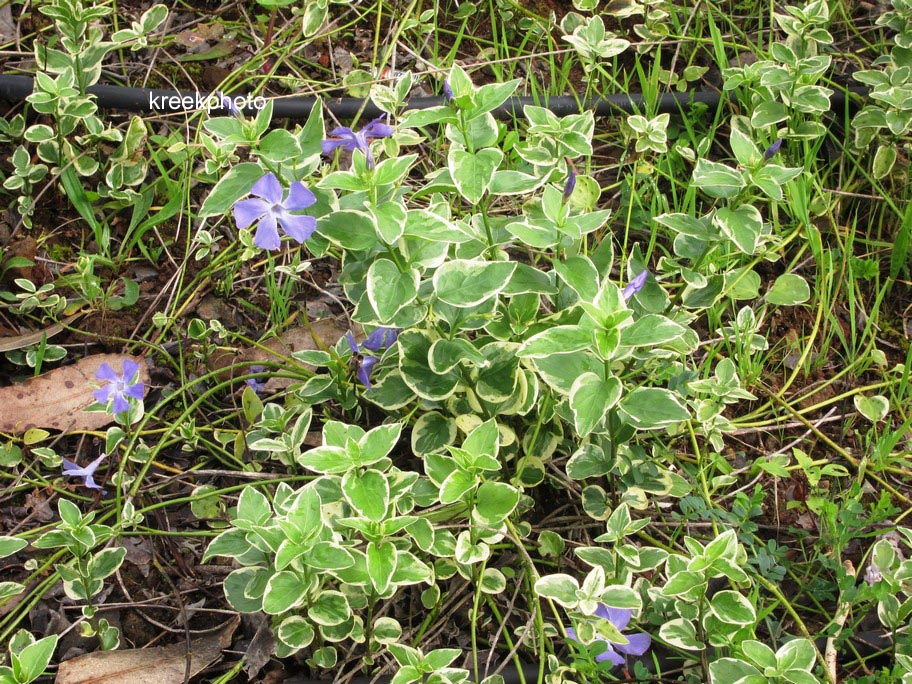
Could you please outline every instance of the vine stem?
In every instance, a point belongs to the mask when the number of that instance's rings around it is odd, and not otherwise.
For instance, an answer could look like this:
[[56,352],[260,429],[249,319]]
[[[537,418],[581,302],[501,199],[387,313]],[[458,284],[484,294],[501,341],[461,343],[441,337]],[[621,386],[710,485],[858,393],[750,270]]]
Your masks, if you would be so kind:
[[817,658],[824,671],[827,681],[831,684],[838,684],[834,673],[830,671],[827,665],[826,659],[817,646],[807,627],[794,608],[784,595],[777,585],[758,573],[755,577],[767,590],[771,592],[782,605],[792,618],[801,633],[810,643],[813,648]]

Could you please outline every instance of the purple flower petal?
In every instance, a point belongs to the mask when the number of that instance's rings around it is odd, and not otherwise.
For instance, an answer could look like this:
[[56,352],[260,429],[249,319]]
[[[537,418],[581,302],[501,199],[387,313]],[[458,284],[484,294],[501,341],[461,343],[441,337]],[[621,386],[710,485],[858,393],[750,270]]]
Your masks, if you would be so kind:
[[262,199],[246,199],[235,202],[234,209],[234,215],[236,224],[239,229],[243,229],[248,227],[270,211],[270,205]]
[[128,397],[140,400],[144,399],[144,386],[142,382],[138,382],[131,385],[126,388],[123,394]]
[[649,274],[648,270],[644,270],[633,279],[623,290],[623,296],[625,301],[630,299],[642,289]]
[[107,404],[110,399],[111,393],[114,389],[114,385],[108,384],[94,391],[93,392],[93,396],[99,404]]
[[451,101],[455,99],[455,96],[449,83],[445,78],[443,85],[443,95],[446,100]]
[[130,406],[129,402],[124,398],[123,393],[114,392],[113,408],[113,412],[116,414],[127,412],[129,410]]
[[281,243],[277,228],[277,220],[275,215],[270,211],[261,218],[256,230],[253,241],[255,245],[263,249],[270,250],[275,250],[279,248]]
[[[606,651],[595,656],[595,661],[598,662],[611,661],[615,666],[624,664],[626,658],[614,651],[610,644]],[[609,642],[600,642],[606,644]]]
[[392,345],[398,337],[398,331],[390,328],[380,327],[373,330],[362,344],[363,348],[372,351],[379,351]]
[[395,132],[394,128],[381,122],[386,117],[382,115],[375,119],[362,128],[360,132],[365,138],[383,138],[392,136]]
[[569,199],[574,191],[576,183],[576,175],[572,167],[571,168],[564,188],[563,195],[565,199]]
[[66,471],[80,471],[82,470],[78,465],[71,461],[65,458],[62,458],[63,466],[63,475],[77,474],[81,474],[81,472],[77,473],[69,473]]
[[628,609],[619,609],[608,607],[607,610],[607,618],[612,625],[620,631],[624,630],[627,626],[632,616],[632,610]]
[[637,656],[643,655],[649,648],[651,644],[651,637],[647,634],[643,633],[625,635],[628,640],[629,644],[613,644],[613,648],[620,653]]
[[347,144],[347,140],[337,139],[326,139],[321,142],[322,153],[327,155],[331,153],[339,147],[343,147]]
[[373,368],[379,360],[379,358],[375,356],[364,356],[359,369],[357,375],[362,384],[370,391],[372,388],[370,380],[372,374]]
[[764,160],[768,161],[778,152],[781,147],[783,143],[783,139],[778,139],[767,148],[764,153]]
[[316,196],[302,183],[297,181],[291,184],[289,194],[286,200],[284,201],[283,206],[287,211],[299,211],[307,208],[316,203]]
[[283,211],[279,213],[277,218],[285,233],[294,239],[300,244],[307,240],[315,232],[317,223],[316,219],[311,216],[296,216]]
[[108,363],[103,363],[95,373],[95,377],[100,380],[114,382],[120,380],[120,376],[116,372]]
[[126,358],[123,363],[123,381],[127,384],[132,384],[132,382],[137,375],[140,368],[139,364]]
[[345,337],[349,344],[351,350],[353,354],[359,353],[359,349],[357,343],[351,331],[347,332]]
[[565,630],[566,636],[570,639],[579,643],[579,639],[577,637],[575,629],[571,627],[567,627]]
[[256,182],[251,190],[251,194],[262,198],[273,205],[281,203],[283,198],[283,190],[281,185],[275,175],[270,172],[263,176]]

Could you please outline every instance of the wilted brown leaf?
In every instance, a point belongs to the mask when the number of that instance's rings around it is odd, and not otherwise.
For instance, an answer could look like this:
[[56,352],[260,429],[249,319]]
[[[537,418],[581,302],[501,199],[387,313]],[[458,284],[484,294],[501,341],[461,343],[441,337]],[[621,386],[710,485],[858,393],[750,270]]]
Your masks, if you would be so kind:
[[[54,684],[184,684],[188,650],[185,643],[164,647],[95,652],[61,662]],[[189,651],[190,663],[189,676],[193,677],[219,658],[223,650],[231,644],[232,636],[241,620],[236,616],[217,632],[191,641]]]
[[83,410],[94,402],[92,393],[100,384],[94,375],[103,363],[107,363],[119,373],[124,360],[131,360],[140,364],[139,378],[146,385],[149,381],[148,370],[141,357],[116,354],[98,354],[86,357],[69,366],[56,369],[32,379],[0,389],[0,432],[20,434],[32,428],[41,428],[60,431],[97,430],[112,422],[114,417],[106,413],[90,413]]

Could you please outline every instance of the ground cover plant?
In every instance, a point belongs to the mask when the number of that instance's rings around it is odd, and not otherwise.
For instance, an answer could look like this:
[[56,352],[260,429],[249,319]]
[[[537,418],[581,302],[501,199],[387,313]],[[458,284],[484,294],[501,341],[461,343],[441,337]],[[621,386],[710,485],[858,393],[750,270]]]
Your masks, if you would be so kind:
[[0,682],[371,681],[498,684],[508,682],[912,683],[912,464],[909,150],[912,119],[912,3],[617,1],[360,2],[259,0],[221,4],[45,0],[0,6],[3,211],[0,221],[0,645]]

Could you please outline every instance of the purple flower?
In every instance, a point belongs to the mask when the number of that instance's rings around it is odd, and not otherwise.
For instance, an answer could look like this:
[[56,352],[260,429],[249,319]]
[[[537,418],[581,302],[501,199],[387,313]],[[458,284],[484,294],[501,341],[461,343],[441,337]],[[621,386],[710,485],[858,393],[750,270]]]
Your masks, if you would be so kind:
[[351,152],[358,148],[365,155],[368,169],[373,169],[374,161],[370,148],[370,139],[390,137],[394,134],[394,128],[380,121],[385,117],[381,116],[375,119],[363,127],[357,133],[348,127],[338,127],[332,130],[328,139],[322,141],[322,150],[324,154],[329,154],[337,148],[341,148]]
[[130,360],[123,360],[123,374],[119,376],[109,364],[103,363],[96,372],[95,377],[108,384],[93,392],[94,397],[100,404],[107,404],[113,398],[113,413],[117,414],[127,412],[131,406],[126,397],[131,397],[141,401],[144,394],[144,385],[138,378],[139,364]]
[[[379,353],[381,349],[390,347],[397,339],[399,331],[391,328],[379,327],[372,331],[361,345],[361,349]],[[361,355],[357,375],[360,382],[370,391],[372,388],[370,380],[374,366],[380,361],[379,356],[372,354]],[[361,352],[352,333],[348,331],[346,338],[353,355],[360,355]]]
[[101,485],[96,484],[93,477],[95,472],[102,461],[107,455],[103,453],[99,457],[86,466],[82,468],[67,459],[63,458],[63,470],[62,474],[65,476],[71,476],[84,477],[84,486],[95,489],[101,489]]
[[644,270],[632,280],[629,283],[624,289],[623,294],[625,301],[628,301],[643,288],[644,285],[649,274],[648,270]]
[[[613,665],[622,665],[625,661],[625,655],[641,656],[647,651],[651,644],[651,638],[648,634],[640,633],[627,636],[628,644],[620,644],[603,639],[597,639],[594,643],[604,644],[605,650],[594,657],[596,662],[611,661]],[[618,631],[622,631],[627,627],[632,615],[632,610],[610,608],[600,603],[594,615],[609,621]],[[566,628],[566,634],[568,638],[579,643],[576,632],[573,628]]]
[[881,571],[872,561],[868,566],[865,573],[864,580],[871,586],[883,579]]
[[765,161],[769,161],[779,150],[783,143],[783,139],[778,139],[766,149],[763,156]]
[[574,170],[571,165],[569,168],[569,174],[567,178],[563,193],[564,201],[569,200],[575,188],[576,182],[576,175]]
[[236,117],[243,118],[242,114],[231,97],[219,91],[215,91],[214,94],[217,98],[220,106]]
[[456,98],[449,83],[445,78],[443,85],[443,93],[444,97],[447,102],[451,102]]
[[268,173],[255,183],[250,192],[256,199],[239,200],[234,206],[234,215],[238,228],[246,228],[259,220],[253,242],[256,246],[268,250],[279,249],[281,242],[276,224],[281,225],[284,232],[300,244],[309,238],[316,229],[316,219],[311,216],[294,215],[289,212],[300,211],[316,203],[315,195],[299,181],[292,182],[287,198],[283,198],[283,190],[274,173]]
[[[257,395],[261,394],[264,390],[266,385],[266,381],[256,378],[249,378],[244,382],[249,386],[250,386]],[[263,373],[265,369],[262,365],[252,365],[249,370],[253,373]]]

